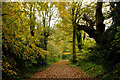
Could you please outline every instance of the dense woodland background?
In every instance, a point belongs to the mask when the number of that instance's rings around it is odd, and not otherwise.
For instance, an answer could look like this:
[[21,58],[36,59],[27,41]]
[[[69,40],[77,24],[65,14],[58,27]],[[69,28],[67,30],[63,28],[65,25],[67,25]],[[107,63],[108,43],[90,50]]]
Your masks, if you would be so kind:
[[2,2],[2,66],[3,66],[2,70],[2,74],[3,80],[5,80],[8,78],[17,78],[21,80],[21,78],[30,77],[31,74],[38,70],[43,69],[54,62],[58,61],[62,59],[67,59],[76,66],[79,66],[83,70],[87,72],[91,77],[95,78],[99,78],[105,80],[116,80],[120,79],[120,59],[119,61],[120,55],[120,2],[110,2],[108,3],[100,2],[48,2]]

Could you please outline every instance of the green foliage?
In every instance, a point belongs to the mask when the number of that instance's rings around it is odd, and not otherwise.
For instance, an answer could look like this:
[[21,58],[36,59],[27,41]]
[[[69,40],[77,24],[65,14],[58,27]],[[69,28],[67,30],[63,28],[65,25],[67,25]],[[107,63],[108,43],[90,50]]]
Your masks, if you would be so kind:
[[82,59],[88,59],[88,57],[93,53],[91,53],[93,49],[94,51],[93,47],[96,45],[94,40],[93,39],[89,39],[89,35],[88,37],[87,34],[85,40],[82,41],[83,44],[82,45],[80,51],[79,51],[75,54],[77,54],[77,60]]
[[63,54],[62,56],[62,60],[63,59],[69,60],[70,58],[70,54]]
[[95,45],[92,49],[92,50],[89,56],[88,55],[88,60],[93,62],[97,64],[102,64],[99,62],[101,62],[99,57],[100,55],[98,52],[97,47]]
[[41,71],[44,70],[54,62],[55,61],[51,61],[47,62],[47,65],[40,65],[36,67],[34,66],[28,67],[30,68],[25,69],[26,72],[23,77],[25,78],[25,79],[30,77],[36,73],[37,71]]
[[80,69],[81,70],[82,70],[86,72],[93,78],[101,78],[101,76],[104,72],[104,70],[102,66],[101,65],[97,65],[91,62],[87,62],[84,60],[80,60],[76,63],[78,64],[72,64],[72,66],[76,67],[77,65]]
[[82,45],[82,41],[81,32],[79,31],[80,32],[76,32],[77,37],[77,41],[79,50],[80,50]]
[[91,53],[88,58],[88,61],[91,61],[96,64],[102,64],[103,68],[104,68],[104,72],[102,76],[100,77],[103,79],[108,80],[119,79],[120,70],[118,68],[120,64],[119,65],[120,61],[119,63],[120,52],[119,54],[120,50],[120,46],[119,41],[120,43],[119,39],[120,41],[119,37],[120,39],[119,32],[119,27],[117,27],[117,31],[113,30],[115,29],[111,30],[109,30],[105,33],[110,35],[106,36],[107,37],[107,41],[106,43],[108,44],[104,45],[101,45],[105,48],[103,49],[102,50],[98,52],[98,50],[97,46],[93,47],[93,49]]

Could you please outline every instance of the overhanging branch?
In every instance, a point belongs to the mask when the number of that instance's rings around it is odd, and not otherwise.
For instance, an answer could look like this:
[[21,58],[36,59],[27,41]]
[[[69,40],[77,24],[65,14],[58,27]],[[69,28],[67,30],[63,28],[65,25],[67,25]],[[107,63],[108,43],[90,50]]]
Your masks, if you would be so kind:
[[87,33],[88,33],[90,37],[96,39],[97,37],[97,33],[95,29],[87,26],[85,25],[81,25],[77,24],[77,30],[83,30]]
[[94,22],[90,19],[89,20],[86,14],[84,14],[84,17],[82,19],[89,23],[90,27],[94,27],[92,26],[96,23]]

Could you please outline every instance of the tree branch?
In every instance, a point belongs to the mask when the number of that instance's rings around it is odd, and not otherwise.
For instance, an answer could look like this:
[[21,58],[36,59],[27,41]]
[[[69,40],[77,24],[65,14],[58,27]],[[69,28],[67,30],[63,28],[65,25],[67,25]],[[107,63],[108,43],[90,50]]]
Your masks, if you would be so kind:
[[85,25],[81,25],[77,24],[77,30],[83,30],[90,35],[88,36],[95,39],[97,38],[97,33],[95,29],[87,26]]
[[84,17],[82,19],[89,23],[90,27],[94,27],[92,26],[96,23],[94,22],[90,19],[89,20],[86,14],[84,14]]

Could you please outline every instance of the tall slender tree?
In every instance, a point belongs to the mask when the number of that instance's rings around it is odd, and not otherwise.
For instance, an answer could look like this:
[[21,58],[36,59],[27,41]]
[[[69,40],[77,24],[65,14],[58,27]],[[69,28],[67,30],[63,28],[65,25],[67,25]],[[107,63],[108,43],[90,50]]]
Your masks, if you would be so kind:
[[76,48],[75,44],[76,40],[75,42],[76,38],[76,27],[75,20],[76,22],[74,15],[75,17],[75,4],[72,8],[72,20],[73,32],[73,63],[76,63],[77,62],[76,57]]

